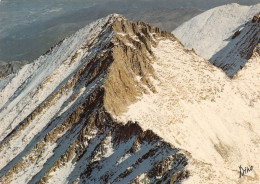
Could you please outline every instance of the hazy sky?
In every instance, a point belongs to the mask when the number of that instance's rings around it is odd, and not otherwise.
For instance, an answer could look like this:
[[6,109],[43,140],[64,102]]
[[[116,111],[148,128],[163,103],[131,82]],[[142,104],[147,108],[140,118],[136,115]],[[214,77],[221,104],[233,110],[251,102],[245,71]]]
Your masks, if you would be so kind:
[[78,9],[94,6],[105,10],[112,9],[129,9],[138,8],[143,9],[166,8],[193,7],[203,9],[207,9],[224,4],[231,3],[235,3],[251,5],[253,4],[260,3],[260,0],[2,0],[0,6],[0,24],[2,27],[7,26],[11,26],[16,24],[29,23],[41,19],[46,19],[50,18],[66,13],[79,10]]
[[[47,20],[46,19],[61,15],[62,14],[79,10],[79,9],[93,6],[98,7],[105,10],[118,9],[131,9],[136,8],[143,9],[166,8],[193,7],[203,9],[207,9],[224,4],[231,3],[237,3],[250,5],[260,3],[260,0],[2,0],[0,6],[0,34],[2,33],[1,29],[9,28],[26,23],[29,23],[43,19]],[[0,35],[1,38],[5,35]]]
[[[27,58],[22,56],[32,55],[31,53],[37,52],[42,53],[37,50],[45,50],[57,41],[79,29],[80,27],[85,26],[88,22],[114,12],[119,13],[123,12],[125,16],[129,12],[136,13],[137,17],[150,16],[150,14],[146,14],[146,12],[155,12],[159,15],[162,10],[168,12],[178,8],[184,7],[185,8],[190,7],[201,10],[196,10],[198,11],[205,10],[228,3],[236,3],[250,5],[260,3],[260,0],[1,0],[0,5],[0,60],[9,60]],[[36,43],[45,47],[41,48],[32,45]],[[59,31],[63,31],[64,35],[59,34]],[[32,47],[25,48],[25,44]],[[172,20],[168,17],[167,17],[168,21]],[[168,16],[172,16],[171,14],[167,14]],[[165,16],[163,13],[160,15]],[[36,49],[35,51],[31,49]]]

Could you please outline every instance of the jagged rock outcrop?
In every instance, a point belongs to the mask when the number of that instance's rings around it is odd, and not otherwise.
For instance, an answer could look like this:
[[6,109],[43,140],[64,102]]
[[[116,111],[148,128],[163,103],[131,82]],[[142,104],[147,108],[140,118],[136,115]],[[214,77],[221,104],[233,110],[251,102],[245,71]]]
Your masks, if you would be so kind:
[[260,13],[259,13],[255,15],[254,16],[252,19],[252,23],[254,23],[258,21],[259,23],[260,19],[259,20],[260,16]]
[[[176,30],[185,46],[192,46],[196,52],[192,50],[185,50],[181,44],[176,41],[162,40],[156,47],[152,48],[155,58],[153,66],[157,79],[153,81],[156,92],[143,95],[136,103],[130,105],[128,111],[117,118],[126,122],[130,119],[139,122],[142,128],[151,129],[160,137],[186,151],[189,162],[187,167],[191,174],[185,183],[196,183],[200,184],[209,183],[233,183],[254,184],[259,181],[260,168],[256,163],[260,163],[258,155],[260,151],[260,119],[259,115],[260,109],[260,90],[259,45],[258,41],[259,31],[259,24],[251,22],[252,18],[259,10],[260,4],[249,7],[232,4],[212,9],[192,19]],[[231,55],[219,55],[219,58],[228,56],[241,60],[241,55],[248,58],[244,68],[236,64],[228,69],[239,69],[233,78],[227,77],[223,70],[217,68],[201,57],[196,54],[198,52],[204,53],[203,57],[212,55],[221,47],[224,54],[228,53]],[[244,168],[254,166],[253,171],[246,173],[243,177],[239,177],[239,165]],[[240,34],[233,41],[231,38],[235,31],[244,27]],[[222,60],[226,62],[234,62],[234,60]],[[230,47],[224,47],[228,42]]]
[[239,30],[237,30],[232,37],[232,39],[235,39],[239,34],[240,36],[241,31]]
[[136,101],[143,94],[150,92],[157,93],[151,79],[156,78],[152,64],[154,58],[152,48],[162,39],[176,40],[173,35],[142,22],[135,23],[128,21],[120,15],[112,15],[99,20],[80,30],[74,35],[62,41],[33,63],[26,65],[0,86],[0,182],[5,183],[145,183],[178,183],[189,175],[185,168],[187,164],[187,158],[179,149],[167,143],[150,130],[144,130],[135,122],[128,122],[125,126],[110,115],[119,115],[126,111],[128,106]]
[[153,74],[153,67],[151,66],[153,59],[153,55],[151,47],[156,45],[160,39],[164,39],[168,38],[172,39],[176,39],[173,35],[165,31],[161,31],[157,28],[149,25],[143,22],[134,23],[122,18],[113,24],[113,29],[115,32],[113,39],[115,46],[113,49],[113,56],[114,60],[109,69],[109,73],[106,81],[104,85],[106,89],[105,100],[105,105],[106,109],[114,114],[118,115],[126,110],[128,106],[134,102],[139,97],[148,90],[155,92],[155,88],[151,82],[151,78],[156,78]]
[[[257,44],[251,53],[245,51],[244,56],[250,57],[245,66],[231,79],[221,70],[202,57],[197,55],[193,50],[188,50],[171,34],[142,22],[133,23],[118,15],[112,15],[99,20],[80,30],[74,35],[67,38],[31,64],[26,65],[10,78],[6,78],[4,83],[0,83],[0,176],[2,183],[181,183],[185,178],[185,183],[238,183],[255,184],[259,179],[260,167],[254,163],[259,163],[260,141],[259,129],[260,92],[259,44]],[[246,167],[253,166],[254,170],[239,179],[239,165]],[[223,9],[212,11],[222,16]],[[245,30],[233,40],[240,40]],[[223,12],[229,15],[229,11],[233,10],[233,6]],[[220,29],[227,27],[220,24]]]

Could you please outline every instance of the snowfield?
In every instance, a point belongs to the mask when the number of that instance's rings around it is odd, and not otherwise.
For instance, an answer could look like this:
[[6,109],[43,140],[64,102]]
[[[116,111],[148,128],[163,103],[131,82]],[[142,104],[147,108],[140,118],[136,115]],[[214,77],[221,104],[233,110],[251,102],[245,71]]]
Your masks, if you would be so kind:
[[235,3],[214,8],[203,13],[199,15],[184,23],[172,32],[184,45],[188,49],[193,49],[201,56],[209,60],[215,54],[227,45],[230,41],[230,39],[237,30],[242,29],[242,27],[246,22],[251,21],[252,17],[256,14],[260,12],[260,4],[252,6],[243,6]]
[[[142,98],[136,103],[132,104],[127,112],[116,118],[126,122],[130,120],[139,122],[143,128],[152,130],[167,141],[187,151],[190,155],[191,159],[188,167],[191,171],[191,177],[183,183],[197,184],[212,183],[250,183],[255,184],[258,179],[258,173],[260,173],[260,132],[260,87],[259,83],[260,79],[260,58],[258,54],[247,63],[245,68],[232,80],[227,77],[225,73],[191,51],[185,51],[181,45],[176,41],[165,40],[159,42],[158,47],[152,49],[157,59],[153,63],[158,79],[154,81],[157,93],[144,94]],[[248,173],[246,177],[239,179],[239,166],[254,166],[254,172]]]

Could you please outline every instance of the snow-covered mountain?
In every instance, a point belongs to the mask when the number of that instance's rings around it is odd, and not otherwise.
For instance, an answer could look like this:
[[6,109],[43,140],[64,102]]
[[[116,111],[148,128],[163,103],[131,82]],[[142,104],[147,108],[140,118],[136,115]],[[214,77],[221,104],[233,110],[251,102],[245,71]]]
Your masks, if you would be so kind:
[[173,182],[177,183],[189,175],[185,168],[188,159],[181,151],[163,140],[151,131],[142,129],[138,123],[129,121],[125,125],[113,119],[110,113],[117,114],[126,110],[127,105],[137,100],[138,96],[154,88],[150,80],[153,70],[151,64],[152,56],[152,44],[156,45],[156,40],[168,36],[174,40],[173,36],[156,28],[143,23],[133,23],[118,15],[111,15],[95,22],[80,30],[74,35],[64,40],[34,62],[25,66],[18,72],[3,79],[6,83],[1,83],[0,90],[0,177],[1,183],[104,183],[142,183],[146,181],[152,183],[166,183]]
[[[239,183],[254,184],[259,181],[260,165],[260,114],[260,64],[260,45],[255,46],[249,59],[244,68],[235,75],[232,80],[220,69],[214,66],[208,61],[191,50],[187,50],[174,35],[142,22],[134,23],[119,15],[110,15],[87,26],[61,42],[33,63],[26,65],[18,72],[0,80],[0,180],[4,183],[179,183],[203,184],[208,183]],[[246,167],[253,167],[253,171],[239,178],[239,165]]]
[[[258,154],[260,150],[260,87],[259,83],[260,77],[260,55],[259,46],[255,49],[252,57],[242,70],[231,80],[221,71],[202,58],[198,56],[192,51],[185,51],[179,43],[165,40],[159,42],[159,44],[153,51],[157,60],[153,65],[157,78],[154,82],[156,87],[156,93],[144,94],[142,98],[137,102],[129,106],[129,110],[122,115],[117,117],[119,120],[127,122],[130,118],[130,120],[139,122],[144,129],[151,129],[165,140],[182,149],[188,152],[187,156],[189,160],[187,167],[191,175],[184,183],[196,183],[200,184],[207,183],[235,183],[256,184],[259,180],[258,174],[260,171]],[[244,177],[239,178],[239,165],[246,167],[254,166],[254,171],[248,174]]]
[[252,6],[244,6],[236,4],[229,4],[223,6],[217,7],[207,11],[195,17],[182,25],[175,30],[173,32],[188,49],[194,49],[198,54],[211,61],[211,63],[223,69],[229,77],[233,77],[236,72],[241,69],[251,56],[254,49],[259,42],[260,38],[260,21],[252,22],[253,17],[259,13],[260,13],[260,4]]

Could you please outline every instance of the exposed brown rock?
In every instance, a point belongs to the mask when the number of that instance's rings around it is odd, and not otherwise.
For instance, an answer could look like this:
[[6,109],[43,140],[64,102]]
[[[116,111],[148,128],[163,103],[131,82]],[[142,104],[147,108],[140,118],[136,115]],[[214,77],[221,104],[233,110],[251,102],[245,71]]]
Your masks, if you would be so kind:
[[235,39],[239,34],[240,36],[241,31],[239,30],[237,30],[232,37],[232,39]]
[[252,19],[252,21],[254,24],[257,20],[258,22],[258,20],[260,17],[260,13],[256,14]]
[[[149,130],[145,131],[135,122],[130,121],[125,125],[113,119],[113,115],[117,115],[126,111],[128,106],[136,101],[143,93],[156,92],[151,80],[156,77],[152,65],[154,57],[151,49],[156,46],[159,40],[166,39],[177,40],[173,35],[142,22],[133,23],[120,16],[113,22],[112,17],[103,27],[103,31],[80,48],[90,50],[101,47],[100,51],[89,57],[83,58],[81,67],[61,86],[57,89],[24,120],[1,142],[0,151],[9,145],[10,141],[23,134],[26,128],[37,118],[41,116],[65,94],[73,90],[73,95],[63,104],[66,105],[79,98],[81,85],[89,88],[88,95],[76,106],[72,106],[67,113],[62,113],[51,119],[41,132],[41,136],[37,134],[24,151],[18,155],[20,159],[13,159],[1,172],[2,180],[9,184],[15,174],[22,172],[28,172],[27,168],[33,164],[43,161],[50,145],[58,144],[53,150],[53,155],[46,160],[37,174],[32,176],[29,183],[51,183],[55,173],[71,162],[75,164],[75,168],[67,179],[70,184],[80,180],[84,183],[111,183],[122,180],[125,176],[130,176],[129,184],[148,180],[157,182],[176,183],[186,177],[185,166],[187,162],[185,155],[181,154],[178,149],[166,143],[158,136]],[[143,165],[147,159],[151,162],[148,169],[133,177],[134,170]],[[48,86],[54,73],[40,85],[33,95],[38,96],[39,92]],[[110,42],[105,44],[101,41],[107,37],[106,31],[114,34]],[[70,56],[69,66],[79,57],[80,53],[76,52]],[[181,168],[177,171],[171,168],[175,163]],[[129,162],[120,161],[127,155],[130,157]],[[102,174],[96,176],[102,168],[106,168]],[[146,176],[141,180],[142,174]],[[92,89],[93,82],[96,86]],[[162,179],[157,180],[157,176]]]
[[[110,67],[107,79],[104,85],[106,93],[104,102],[107,110],[117,115],[126,111],[127,110],[127,106],[131,104],[136,101],[138,97],[142,95],[142,93],[147,93],[146,87],[153,92],[156,92],[154,87],[151,82],[151,78],[157,78],[154,74],[153,68],[151,64],[153,63],[153,54],[150,47],[155,47],[160,39],[164,39],[169,38],[173,40],[177,40],[172,34],[165,31],[159,31],[161,30],[143,22],[134,23],[123,18],[113,23],[113,29],[115,33],[113,40],[115,46],[113,49],[113,58],[114,60]],[[137,78],[141,78],[141,82],[137,82]]]

